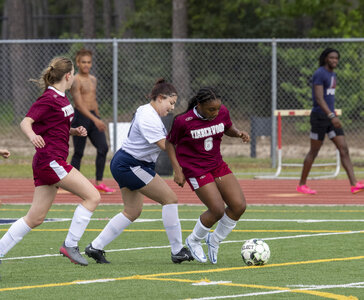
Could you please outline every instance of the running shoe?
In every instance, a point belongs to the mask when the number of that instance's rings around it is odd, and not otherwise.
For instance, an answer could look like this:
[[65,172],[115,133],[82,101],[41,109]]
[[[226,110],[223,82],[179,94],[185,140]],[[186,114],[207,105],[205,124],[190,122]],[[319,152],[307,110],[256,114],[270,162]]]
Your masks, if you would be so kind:
[[95,187],[100,193],[111,194],[115,192],[115,189],[110,188],[104,184],[102,183],[98,185],[94,185]]
[[184,261],[190,261],[194,260],[194,259],[189,249],[188,249],[184,247],[176,254],[171,254],[171,258],[173,263],[177,263],[179,264]]
[[216,264],[217,262],[217,257],[219,246],[220,245],[214,245],[211,243],[211,239],[212,233],[209,232],[205,239],[206,243],[208,247],[208,257],[210,261],[212,264]]
[[80,254],[79,249],[78,247],[69,247],[65,246],[65,241],[60,248],[60,254],[62,254],[64,256],[69,258],[71,262],[76,263],[74,264],[79,264],[83,266],[87,266],[88,265],[88,261]]
[[106,264],[110,263],[105,257],[105,252],[106,251],[93,248],[91,242],[85,249],[85,254],[89,257],[93,258],[97,263],[102,264]]
[[186,243],[186,245],[189,249],[194,259],[202,263],[208,262],[206,256],[204,252],[200,241],[195,241],[190,238],[190,236],[188,236],[185,241]]
[[298,185],[296,189],[297,192],[304,194],[315,194],[318,192],[315,190],[310,189],[307,185]]
[[364,184],[359,182],[357,182],[355,186],[351,186],[351,193],[355,194],[356,193],[363,191],[364,191]]

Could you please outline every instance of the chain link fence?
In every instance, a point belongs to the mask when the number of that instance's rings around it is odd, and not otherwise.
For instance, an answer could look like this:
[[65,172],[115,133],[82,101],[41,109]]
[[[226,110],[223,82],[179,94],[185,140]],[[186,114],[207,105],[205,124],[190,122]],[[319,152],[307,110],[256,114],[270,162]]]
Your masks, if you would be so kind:
[[[74,59],[77,52],[82,46],[93,51],[93,62],[92,73],[98,78],[97,95],[101,116],[105,123],[130,122],[137,107],[147,102],[146,97],[150,92],[157,78],[163,77],[175,85],[179,93],[179,98],[175,113],[184,112],[189,98],[202,86],[214,86],[219,90],[224,104],[230,109],[231,117],[236,126],[249,132],[252,136],[252,144],[243,146],[237,139],[225,137],[223,141],[223,154],[229,156],[242,156],[272,159],[272,165],[276,164],[276,120],[273,116],[274,109],[310,109],[312,104],[311,95],[311,76],[318,66],[318,58],[324,48],[333,47],[340,51],[341,57],[337,71],[336,107],[343,110],[342,120],[350,149],[352,158],[363,157],[364,141],[362,137],[364,96],[364,39],[353,39],[291,40],[287,39],[233,40],[192,40],[186,39],[172,40],[131,40],[110,39],[106,40],[0,40],[0,63],[2,72],[0,74],[0,147],[8,148],[13,154],[30,155],[34,153],[33,147],[20,130],[19,123],[24,117],[30,106],[41,93],[30,78],[37,78],[53,57],[63,55]],[[282,125],[283,158],[303,158],[309,148],[309,117],[284,117]],[[335,150],[330,143],[325,143],[321,152],[334,156]],[[94,149],[90,143],[85,152],[94,153]],[[71,104],[73,98],[68,94]]]

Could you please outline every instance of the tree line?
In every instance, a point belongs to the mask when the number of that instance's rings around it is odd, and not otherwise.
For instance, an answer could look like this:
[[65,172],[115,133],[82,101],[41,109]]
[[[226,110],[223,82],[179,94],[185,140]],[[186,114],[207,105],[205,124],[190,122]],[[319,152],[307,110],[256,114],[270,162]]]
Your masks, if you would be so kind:
[[38,39],[61,38],[221,38],[309,38],[332,37],[364,37],[364,0],[315,0],[303,1],[281,0],[233,0],[227,1],[193,0],[85,0],[78,1],[67,0],[0,0],[1,39]]

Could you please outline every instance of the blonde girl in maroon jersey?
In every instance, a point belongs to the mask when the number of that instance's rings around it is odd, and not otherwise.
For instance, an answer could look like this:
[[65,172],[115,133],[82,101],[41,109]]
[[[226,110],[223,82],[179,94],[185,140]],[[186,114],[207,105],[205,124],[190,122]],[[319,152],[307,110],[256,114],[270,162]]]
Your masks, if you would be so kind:
[[33,172],[35,188],[32,205],[28,212],[25,216],[14,223],[0,240],[0,257],[4,256],[15,245],[32,229],[42,224],[56,196],[59,187],[73,193],[84,201],[76,208],[67,237],[60,249],[61,254],[68,257],[74,264],[87,265],[87,260],[79,254],[78,242],[82,236],[90,220],[92,214],[100,200],[100,194],[92,184],[76,169],[66,162],[69,149],[69,135],[86,136],[87,132],[84,127],[71,128],[71,124],[74,114],[73,108],[65,95],[65,91],[71,88],[74,78],[74,68],[71,60],[64,57],[57,57],[52,60],[42,74],[39,80],[31,80],[37,82],[44,91],[42,95],[34,102],[20,125],[23,132],[35,147],[36,152],[33,159]]

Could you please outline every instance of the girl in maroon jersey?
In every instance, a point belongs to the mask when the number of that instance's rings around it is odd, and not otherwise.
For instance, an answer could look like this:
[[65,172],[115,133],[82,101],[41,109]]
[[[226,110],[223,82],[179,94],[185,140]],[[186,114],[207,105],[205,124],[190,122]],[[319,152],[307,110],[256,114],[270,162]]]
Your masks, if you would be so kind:
[[[207,210],[201,215],[192,232],[186,239],[186,244],[197,261],[205,263],[207,259],[201,245],[201,241],[205,239],[208,246],[208,256],[211,263],[216,264],[219,245],[233,229],[246,208],[245,198],[238,182],[226,163],[222,159],[220,148],[221,140],[223,135],[241,138],[245,143],[250,141],[250,137],[246,132],[239,130],[232,124],[228,110],[222,103],[221,98],[215,89],[208,87],[200,89],[196,95],[190,100],[186,112],[176,117],[166,141],[166,148],[174,170],[174,181],[183,188],[186,181],[195,192],[202,202],[207,206]],[[210,230],[217,221],[218,223],[214,232],[210,234]]]
[[4,255],[32,229],[42,224],[56,196],[58,187],[60,187],[79,196],[84,201],[76,209],[66,239],[60,249],[61,254],[68,257],[73,263],[84,265],[88,264],[87,260],[79,254],[78,242],[82,236],[90,220],[92,214],[100,200],[100,194],[92,184],[76,169],[66,162],[69,149],[69,135],[86,136],[88,131],[82,126],[75,128],[70,127],[74,114],[73,108],[64,92],[71,87],[74,77],[74,68],[71,60],[63,57],[57,57],[52,60],[42,74],[40,80],[35,80],[45,92],[33,104],[20,125],[22,130],[36,149],[32,164],[35,187],[32,205],[26,216],[16,221],[0,241],[0,257]]

